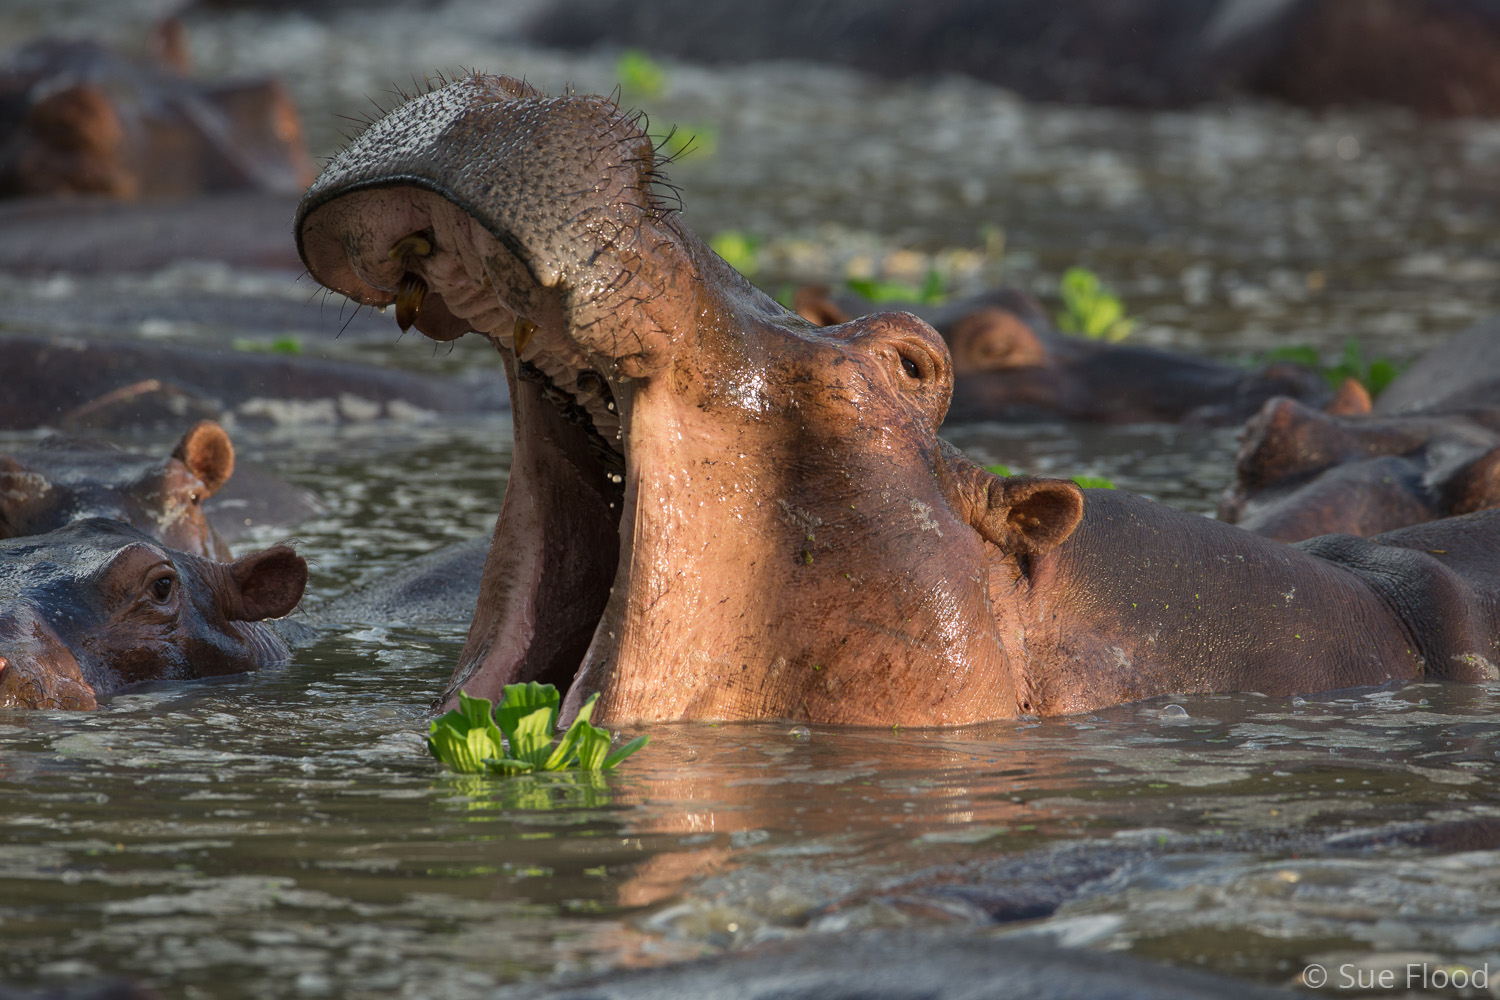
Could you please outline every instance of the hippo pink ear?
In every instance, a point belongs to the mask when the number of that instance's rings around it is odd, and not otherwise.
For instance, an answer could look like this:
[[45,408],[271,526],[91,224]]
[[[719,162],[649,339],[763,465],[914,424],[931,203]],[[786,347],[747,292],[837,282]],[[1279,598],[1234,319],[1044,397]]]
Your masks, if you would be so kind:
[[290,546],[278,545],[266,550],[241,557],[229,565],[229,572],[239,590],[240,607],[235,619],[249,621],[282,617],[294,610],[304,593],[308,575],[307,563]]
[[171,456],[183,462],[206,486],[205,498],[217,492],[232,475],[235,461],[234,448],[227,432],[217,423],[211,420],[202,420],[186,432]]
[[1038,556],[1058,546],[1072,534],[1082,518],[1084,502],[1082,490],[1072,481],[1026,477],[1014,477],[1003,479],[997,477],[990,485],[988,510],[982,514],[978,528],[984,537],[1008,553]]
[[1373,403],[1369,392],[1360,381],[1352,377],[1346,377],[1330,401],[1324,408],[1325,413],[1338,416],[1361,416],[1370,414],[1373,410]]

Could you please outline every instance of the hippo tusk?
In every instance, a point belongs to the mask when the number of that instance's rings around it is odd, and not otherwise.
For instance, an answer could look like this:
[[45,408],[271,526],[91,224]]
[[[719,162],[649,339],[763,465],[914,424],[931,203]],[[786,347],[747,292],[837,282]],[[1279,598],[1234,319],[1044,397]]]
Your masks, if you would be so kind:
[[409,330],[415,321],[428,289],[426,282],[419,276],[408,272],[403,275],[398,288],[395,302],[397,323],[403,333]]
[[520,357],[536,332],[538,328],[537,324],[527,319],[518,317],[514,325],[513,338],[513,344],[516,357]]
[[396,242],[388,253],[388,259],[397,260],[409,257],[426,257],[432,252],[431,242],[420,233],[413,233]]

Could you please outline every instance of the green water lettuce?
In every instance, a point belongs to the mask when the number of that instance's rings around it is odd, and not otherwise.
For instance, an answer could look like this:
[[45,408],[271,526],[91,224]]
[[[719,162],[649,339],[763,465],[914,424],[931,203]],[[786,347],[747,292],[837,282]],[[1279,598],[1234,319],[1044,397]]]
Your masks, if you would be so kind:
[[1069,269],[1062,277],[1059,290],[1065,310],[1056,316],[1058,328],[1065,332],[1110,342],[1118,342],[1128,337],[1134,328],[1134,320],[1126,316],[1123,303],[1094,273],[1084,268],[1076,267]]
[[592,771],[612,769],[647,743],[649,738],[643,735],[610,754],[612,737],[609,731],[593,726],[589,720],[597,696],[591,696],[581,708],[575,721],[553,746],[561,696],[553,685],[532,683],[506,685],[500,706],[493,709],[490,700],[459,694],[459,707],[432,721],[427,744],[430,754],[454,770],[463,773],[519,774],[537,771],[585,770]]

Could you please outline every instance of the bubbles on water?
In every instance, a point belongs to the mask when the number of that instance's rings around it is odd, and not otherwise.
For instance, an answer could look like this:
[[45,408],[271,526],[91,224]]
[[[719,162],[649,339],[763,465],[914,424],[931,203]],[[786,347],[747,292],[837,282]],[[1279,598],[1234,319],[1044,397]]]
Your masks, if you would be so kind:
[[1184,720],[1190,718],[1188,711],[1183,706],[1176,704],[1172,704],[1166,706],[1160,710],[1158,717],[1163,720]]
[[799,725],[791,728],[786,735],[795,742],[809,742],[812,734],[809,728],[805,726]]

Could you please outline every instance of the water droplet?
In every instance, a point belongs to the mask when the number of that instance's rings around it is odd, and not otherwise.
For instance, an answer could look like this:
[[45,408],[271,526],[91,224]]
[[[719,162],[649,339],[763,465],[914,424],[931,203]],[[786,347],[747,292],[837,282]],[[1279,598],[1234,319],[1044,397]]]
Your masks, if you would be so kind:
[[1166,719],[1185,719],[1189,717],[1189,714],[1183,706],[1174,704],[1163,707],[1159,713],[1159,718]]
[[799,742],[808,742],[811,738],[811,733],[809,727],[799,725],[793,727],[789,730],[787,735],[793,740]]

